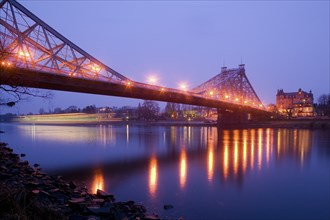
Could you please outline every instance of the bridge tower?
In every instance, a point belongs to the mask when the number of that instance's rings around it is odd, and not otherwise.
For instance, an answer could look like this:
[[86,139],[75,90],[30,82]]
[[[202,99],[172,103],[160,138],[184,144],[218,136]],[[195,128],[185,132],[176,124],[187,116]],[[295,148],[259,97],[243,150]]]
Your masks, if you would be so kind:
[[226,102],[237,104],[241,107],[235,110],[228,109],[227,107],[217,108],[218,116],[218,121],[219,125],[235,124],[239,124],[246,123],[250,121],[260,119],[261,116],[252,111],[246,111],[246,107],[250,107],[254,108],[265,109],[265,107],[262,103],[259,98],[246,75],[245,70],[245,64],[240,64],[237,68],[227,69],[227,67],[222,67],[220,73],[204,83],[192,89],[192,91],[202,96],[220,100]]

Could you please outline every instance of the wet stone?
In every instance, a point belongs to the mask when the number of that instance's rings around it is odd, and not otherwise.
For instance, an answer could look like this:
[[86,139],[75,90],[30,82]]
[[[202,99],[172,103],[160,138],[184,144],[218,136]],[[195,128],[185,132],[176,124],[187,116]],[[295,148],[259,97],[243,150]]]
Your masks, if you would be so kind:
[[106,200],[102,199],[98,199],[96,198],[92,200],[92,202],[97,203],[102,203]]
[[31,193],[37,194],[41,193],[39,192],[41,191],[36,189],[31,191],[33,192]]
[[85,198],[81,197],[82,198],[72,198],[68,201],[71,203],[80,203],[85,202]]
[[35,168],[40,166],[40,165],[36,163],[33,165]]
[[157,216],[159,215],[152,214],[151,215],[147,215],[142,219],[147,220],[159,220],[161,219]]

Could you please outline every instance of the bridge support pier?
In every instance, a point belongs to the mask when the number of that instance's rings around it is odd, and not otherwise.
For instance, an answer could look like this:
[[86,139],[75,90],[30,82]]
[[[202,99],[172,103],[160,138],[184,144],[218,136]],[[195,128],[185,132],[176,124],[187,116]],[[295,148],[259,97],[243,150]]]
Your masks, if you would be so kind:
[[218,116],[217,123],[219,127],[237,127],[250,125],[254,124],[255,125],[261,125],[260,122],[264,122],[271,119],[271,115],[269,114],[264,114],[256,112],[248,112],[243,109],[235,110],[235,111],[224,109],[218,108],[217,110]]
[[251,120],[251,114],[242,110],[231,111],[231,110],[217,108],[218,117],[217,122],[219,127],[230,126],[238,126],[248,124]]

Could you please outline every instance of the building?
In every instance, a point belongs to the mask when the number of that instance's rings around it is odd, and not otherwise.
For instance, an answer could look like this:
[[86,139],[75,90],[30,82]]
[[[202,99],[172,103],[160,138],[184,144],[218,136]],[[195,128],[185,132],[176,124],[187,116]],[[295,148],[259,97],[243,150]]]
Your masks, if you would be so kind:
[[296,92],[292,92],[286,93],[281,89],[277,91],[276,100],[276,106],[278,110],[280,113],[289,117],[309,117],[314,116],[313,99],[313,95],[311,91],[310,92],[306,92],[300,89]]

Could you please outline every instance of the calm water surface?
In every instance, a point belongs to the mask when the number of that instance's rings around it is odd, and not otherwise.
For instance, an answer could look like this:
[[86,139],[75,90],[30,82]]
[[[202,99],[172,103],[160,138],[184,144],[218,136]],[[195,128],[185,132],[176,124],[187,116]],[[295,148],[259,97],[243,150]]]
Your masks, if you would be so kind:
[[[330,130],[280,129],[258,129],[222,130],[212,127],[168,126],[102,125],[88,126],[58,126],[36,125],[0,124],[0,129],[6,132],[0,135],[0,141],[8,143],[18,153],[27,153],[26,159],[33,163],[40,163],[44,171],[52,174],[61,175],[81,185],[85,185],[94,193],[98,188],[115,195],[117,199],[123,201],[132,200],[143,203],[149,211],[159,213],[162,217],[192,219],[330,219],[330,172]],[[175,208],[168,210],[163,210],[164,204],[171,204]]]

